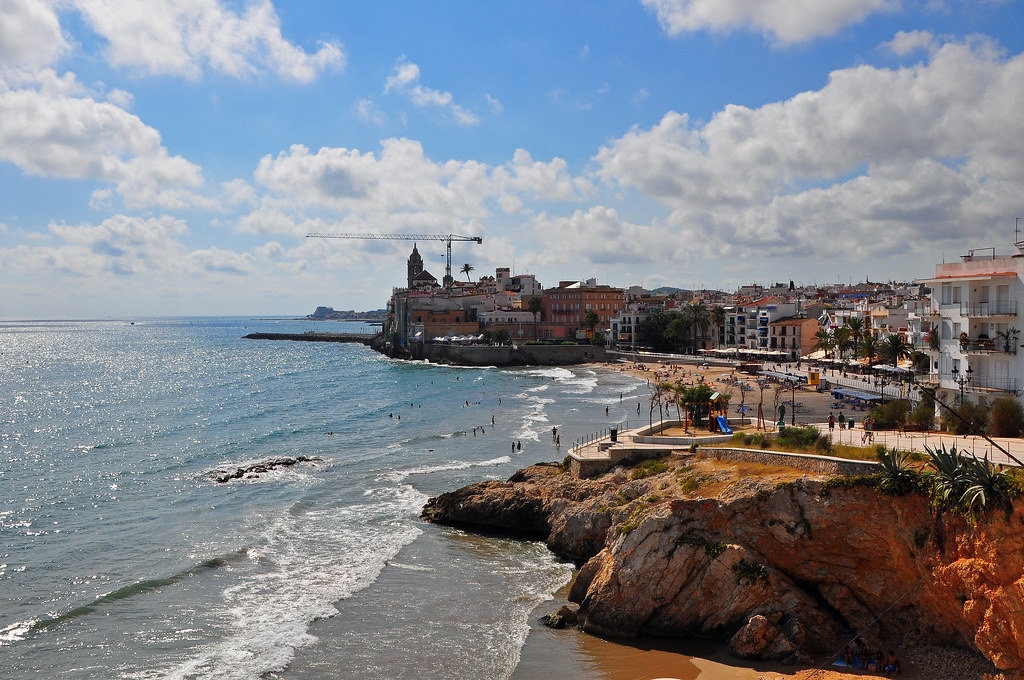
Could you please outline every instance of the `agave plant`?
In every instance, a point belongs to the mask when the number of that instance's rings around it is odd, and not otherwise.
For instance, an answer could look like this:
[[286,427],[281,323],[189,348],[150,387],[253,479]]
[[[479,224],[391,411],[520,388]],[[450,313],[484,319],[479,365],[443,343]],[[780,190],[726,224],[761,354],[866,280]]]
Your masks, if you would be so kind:
[[964,467],[964,458],[953,445],[948,451],[944,444],[937,448],[933,448],[926,445],[925,449],[931,460],[931,464],[935,471],[932,486],[932,498],[934,503],[942,509],[952,508],[958,504],[966,489],[967,483]]
[[953,446],[947,451],[944,445],[937,449],[925,447],[935,471],[932,486],[932,499],[940,509],[956,508],[972,519],[994,507],[1001,507],[1008,515],[1012,510],[1012,499],[1021,492],[1015,480],[1008,471],[998,471],[989,460],[964,455]]
[[881,473],[881,480],[879,484],[879,489],[886,493],[896,496],[912,492],[920,488],[921,477],[920,473],[909,465],[910,454],[906,452],[900,452],[893,448],[887,451],[881,451],[878,456]]
[[1012,509],[1012,499],[1015,494],[1014,482],[1006,471],[997,471],[990,461],[964,457],[964,472],[967,483],[959,502],[961,509],[972,518],[994,507],[1002,508],[1009,514]]

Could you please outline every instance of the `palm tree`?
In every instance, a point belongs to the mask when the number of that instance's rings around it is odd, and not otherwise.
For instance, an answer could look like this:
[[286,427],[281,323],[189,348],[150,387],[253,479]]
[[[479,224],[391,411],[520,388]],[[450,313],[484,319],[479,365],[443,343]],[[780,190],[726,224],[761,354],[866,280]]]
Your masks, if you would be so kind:
[[704,338],[711,324],[711,315],[710,311],[706,305],[702,303],[695,303],[687,306],[683,311],[684,318],[688,321],[692,335],[692,340],[691,353],[696,354],[697,345],[698,331]]
[[812,348],[814,350],[821,350],[825,352],[825,357],[828,358],[835,345],[833,335],[828,329],[820,328],[814,335],[815,342]]
[[719,335],[721,327],[725,325],[726,319],[726,313],[724,308],[720,305],[716,305],[710,308],[710,323],[716,327],[716,336]]
[[879,353],[884,360],[896,367],[901,359],[909,358],[913,349],[902,334],[897,332],[889,335],[882,341]]
[[599,317],[596,311],[592,309],[586,311],[584,318],[586,327],[588,327],[590,336],[593,336],[594,331],[599,321]]
[[862,339],[862,346],[860,350],[860,356],[867,359],[868,366],[873,365],[875,357],[879,355],[880,349],[878,340],[873,336],[869,334],[865,334]]
[[1011,349],[1016,349],[1016,343],[1019,337],[1020,331],[1014,327],[1009,328],[997,332],[997,338],[1002,345],[1004,353],[1010,354]]
[[845,322],[851,333],[851,343],[854,357],[858,356],[861,341],[864,334],[864,320],[860,317],[848,317]]
[[667,327],[664,332],[664,338],[669,344],[672,351],[677,351],[681,349],[685,343],[685,341],[690,332],[691,324],[687,317],[683,313],[672,312],[669,317],[669,321]]
[[527,300],[528,311],[532,313],[534,318],[534,337],[536,340],[538,336],[537,331],[537,326],[538,314],[543,310],[543,304],[542,300],[539,296],[533,295]]
[[468,263],[464,263],[460,271],[465,274],[466,274],[468,282],[471,282],[470,274],[474,269],[474,267]]

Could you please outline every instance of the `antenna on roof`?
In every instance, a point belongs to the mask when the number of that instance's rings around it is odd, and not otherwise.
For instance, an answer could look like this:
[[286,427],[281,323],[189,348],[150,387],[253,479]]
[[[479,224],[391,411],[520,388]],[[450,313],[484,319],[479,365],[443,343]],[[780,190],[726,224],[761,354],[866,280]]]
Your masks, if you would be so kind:
[[1019,225],[1022,218],[1017,216],[1015,219],[1015,244],[1020,242],[1019,229]]

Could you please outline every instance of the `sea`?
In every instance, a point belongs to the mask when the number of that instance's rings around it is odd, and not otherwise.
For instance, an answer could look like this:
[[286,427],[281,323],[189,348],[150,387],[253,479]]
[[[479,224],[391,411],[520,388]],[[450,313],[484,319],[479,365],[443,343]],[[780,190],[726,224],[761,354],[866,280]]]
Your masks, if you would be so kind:
[[[424,523],[419,514],[428,498],[483,479],[503,480],[534,462],[562,460],[572,440],[636,417],[636,404],[648,394],[645,382],[606,367],[465,368],[392,360],[360,344],[246,340],[249,332],[375,332],[378,326],[281,318],[203,317],[0,322],[0,678],[222,678],[228,679],[411,678],[512,678],[538,608],[570,580],[573,566],[554,557],[542,544],[481,535]],[[303,456],[314,459],[219,483],[218,478],[264,461]]]

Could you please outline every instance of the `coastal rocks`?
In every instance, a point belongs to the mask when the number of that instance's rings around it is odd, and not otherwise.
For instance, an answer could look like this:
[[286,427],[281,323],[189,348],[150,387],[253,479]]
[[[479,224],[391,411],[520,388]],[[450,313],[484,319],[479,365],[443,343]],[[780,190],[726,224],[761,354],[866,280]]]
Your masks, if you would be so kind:
[[546,626],[553,629],[564,629],[578,624],[578,611],[564,604],[557,612],[541,617],[541,623]]
[[746,625],[739,629],[729,642],[730,649],[740,658],[767,660],[782,660],[786,663],[810,663],[813,659],[802,650],[801,645],[806,636],[801,624],[795,619],[790,619],[782,628],[767,617],[759,614],[750,618]]
[[214,481],[220,485],[236,479],[252,478],[281,467],[289,467],[299,463],[323,460],[318,457],[309,457],[301,455],[294,457],[283,457],[270,459],[242,467],[238,467],[231,471],[218,471],[214,477]]
[[1018,502],[1010,519],[998,513],[971,526],[957,515],[936,515],[926,499],[915,494],[892,499],[868,485],[828,484],[825,477],[743,472],[720,462],[674,458],[666,472],[639,479],[623,468],[589,480],[577,480],[556,465],[528,467],[505,483],[486,482],[431,500],[423,516],[436,522],[529,535],[545,540],[551,549],[581,565],[568,597],[579,605],[579,626],[588,632],[622,639],[642,634],[730,639],[737,654],[750,658],[800,661],[805,653],[834,652],[854,632],[874,647],[934,644],[980,651],[1011,679],[1024,676],[1024,502]]

